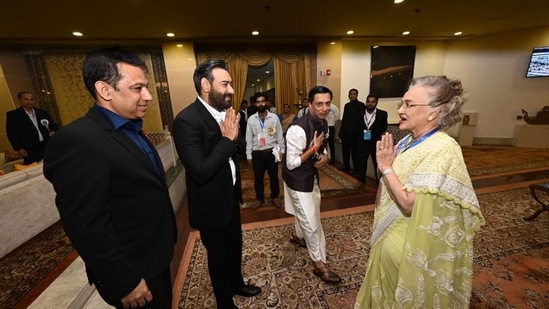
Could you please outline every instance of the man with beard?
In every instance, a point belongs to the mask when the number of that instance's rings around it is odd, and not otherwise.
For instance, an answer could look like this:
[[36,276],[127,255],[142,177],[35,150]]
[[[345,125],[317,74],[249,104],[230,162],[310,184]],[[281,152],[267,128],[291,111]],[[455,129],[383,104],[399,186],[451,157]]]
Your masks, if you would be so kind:
[[379,183],[379,177],[377,172],[378,168],[376,157],[376,144],[388,127],[388,113],[383,110],[377,109],[378,99],[377,95],[369,94],[366,99],[365,105],[361,114],[363,119],[359,123],[358,129],[364,133],[358,144],[358,162],[357,166],[358,176],[358,180],[364,184],[366,183],[366,178],[368,159],[371,156],[375,173],[376,182]]
[[[249,116],[246,134],[246,155],[248,163],[252,165],[254,174],[254,187],[257,201],[252,204],[252,209],[257,209],[266,204],[273,205],[278,208],[281,206],[281,201],[277,199],[280,193],[278,174],[278,164],[281,154],[284,153],[284,143],[282,127],[279,119],[277,115],[268,111],[268,96],[264,93],[258,93],[254,95],[254,100],[258,113]],[[270,199],[265,202],[264,185],[264,176],[266,170],[270,180]]]
[[189,218],[191,227],[199,230],[202,242],[207,250],[209,273],[217,303],[217,308],[236,308],[232,296],[236,294],[248,297],[254,296],[262,292],[258,286],[244,284],[241,268],[242,248],[242,234],[240,212],[242,196],[240,172],[236,159],[238,149],[245,146],[238,143],[238,117],[231,103],[233,93],[232,80],[227,70],[227,64],[221,60],[209,60],[200,64],[195,70],[193,79],[198,98],[175,117],[173,125],[173,135],[177,151],[186,170],[186,179],[188,196]]

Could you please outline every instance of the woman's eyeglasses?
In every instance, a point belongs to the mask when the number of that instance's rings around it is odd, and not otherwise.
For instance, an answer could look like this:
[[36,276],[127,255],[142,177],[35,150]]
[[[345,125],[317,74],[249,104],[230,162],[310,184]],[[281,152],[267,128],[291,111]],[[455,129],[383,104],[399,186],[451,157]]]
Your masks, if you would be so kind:
[[397,109],[400,109],[402,106],[406,110],[412,107],[419,106],[429,106],[429,104],[415,104],[408,102],[401,102],[397,103]]

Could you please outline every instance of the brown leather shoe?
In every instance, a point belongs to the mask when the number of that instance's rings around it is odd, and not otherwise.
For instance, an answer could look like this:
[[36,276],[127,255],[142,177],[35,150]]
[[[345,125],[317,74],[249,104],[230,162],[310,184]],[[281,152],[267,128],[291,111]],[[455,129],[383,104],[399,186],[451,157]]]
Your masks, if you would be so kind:
[[295,233],[296,232],[292,232],[292,233],[290,236],[290,242],[293,244],[298,245],[298,246],[303,248],[307,248],[307,246],[305,241],[303,238],[299,238]]
[[256,210],[265,205],[264,201],[254,201],[252,205],[251,206],[252,209]]
[[332,271],[325,265],[319,268],[313,265],[313,274],[318,277],[322,280],[328,283],[332,283],[336,284],[341,282],[341,278],[339,275]]

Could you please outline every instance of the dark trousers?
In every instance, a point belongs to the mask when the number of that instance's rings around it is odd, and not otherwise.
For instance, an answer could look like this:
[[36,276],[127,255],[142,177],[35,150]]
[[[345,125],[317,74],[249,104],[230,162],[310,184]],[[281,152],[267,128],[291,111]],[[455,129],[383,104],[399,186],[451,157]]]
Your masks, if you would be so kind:
[[335,154],[335,126],[329,126],[329,134],[328,141],[330,160],[331,163],[335,162],[336,155]]
[[368,163],[368,158],[371,157],[375,170],[375,176],[376,182],[379,182],[377,170],[376,147],[376,141],[360,141],[358,147],[358,165],[357,163],[358,180],[365,183]]
[[254,187],[257,200],[264,201],[265,197],[264,190],[264,180],[265,170],[268,173],[270,181],[270,189],[271,191],[270,196],[272,200],[278,197],[280,193],[279,181],[278,176],[278,162],[275,163],[274,159],[274,155],[270,151],[266,152],[260,151],[252,151],[252,163],[254,175]]
[[27,151],[27,156],[22,159],[24,159],[23,164],[26,165],[36,162],[39,162],[43,160],[46,145],[46,141],[44,141],[37,144],[33,144],[33,146],[24,149]]
[[[162,274],[157,277],[152,279],[146,280],[146,283],[153,296],[152,302],[146,304],[146,306],[138,308],[157,309],[170,309],[172,304],[172,289],[171,276],[169,266]],[[110,297],[109,293],[102,289],[101,285],[96,285],[96,288],[100,296],[109,304],[117,308],[123,308],[120,300],[113,300],[108,298]]]
[[342,139],[342,150],[343,162],[343,166],[346,170],[351,168],[350,160],[352,157],[353,169],[356,171],[358,167],[358,158],[357,141],[351,138],[346,138]]
[[234,200],[232,219],[230,223],[227,227],[216,229],[200,229],[201,240],[207,250],[209,274],[217,304],[217,308],[221,309],[230,308],[236,308],[232,298],[233,292],[241,288],[244,284],[241,268],[242,250],[242,235],[239,202]]

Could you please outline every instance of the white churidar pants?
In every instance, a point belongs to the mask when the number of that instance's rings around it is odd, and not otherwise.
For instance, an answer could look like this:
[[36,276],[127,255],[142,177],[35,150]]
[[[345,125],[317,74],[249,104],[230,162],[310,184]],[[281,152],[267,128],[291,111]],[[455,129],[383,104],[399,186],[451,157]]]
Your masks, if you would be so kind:
[[315,262],[321,261],[326,264],[326,244],[325,237],[320,220],[320,210],[321,194],[320,189],[316,181],[312,192],[303,192],[293,190],[284,183],[284,197],[285,211],[295,217],[295,228],[297,236],[305,239],[310,257]]

